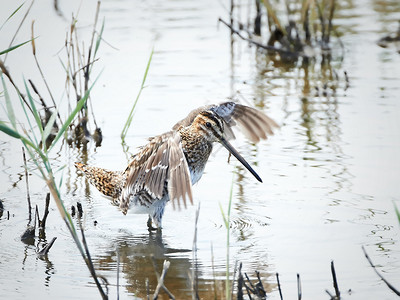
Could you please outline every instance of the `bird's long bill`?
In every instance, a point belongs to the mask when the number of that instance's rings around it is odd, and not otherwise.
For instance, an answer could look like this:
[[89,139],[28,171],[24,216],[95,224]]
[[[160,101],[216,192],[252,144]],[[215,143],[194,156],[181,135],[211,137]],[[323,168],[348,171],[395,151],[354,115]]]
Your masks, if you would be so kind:
[[234,156],[248,169],[259,182],[262,182],[262,180],[259,176],[247,162],[239,153],[226,139],[222,138],[220,141],[223,146]]

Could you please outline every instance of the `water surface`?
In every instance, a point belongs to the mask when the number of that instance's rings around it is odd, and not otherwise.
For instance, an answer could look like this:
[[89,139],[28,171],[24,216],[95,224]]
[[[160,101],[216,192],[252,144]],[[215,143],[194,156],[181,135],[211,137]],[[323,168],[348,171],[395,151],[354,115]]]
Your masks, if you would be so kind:
[[[96,269],[108,280],[110,298],[117,298],[117,250],[121,262],[120,298],[145,298],[147,278],[152,291],[157,283],[151,258],[154,257],[160,271],[164,258],[172,262],[165,284],[178,300],[190,297],[189,273],[193,264],[192,248],[196,208],[200,205],[197,247],[199,285],[200,295],[205,299],[213,298],[214,277],[217,281],[218,295],[222,295],[226,263],[226,233],[220,208],[227,210],[232,179],[233,193],[229,267],[232,274],[236,260],[243,263],[243,270],[252,277],[258,269],[271,299],[279,299],[275,276],[279,272],[285,299],[297,297],[296,274],[300,272],[304,298],[327,299],[326,289],[333,291],[329,263],[334,259],[340,288],[345,298],[364,299],[393,299],[393,294],[376,275],[363,256],[361,245],[365,247],[380,272],[395,285],[399,281],[400,253],[399,226],[394,212],[393,201],[400,206],[400,106],[399,102],[400,56],[394,47],[380,48],[376,43],[379,38],[397,30],[400,8],[398,1],[345,1],[337,11],[335,22],[344,47],[344,56],[337,41],[334,45],[334,56],[328,65],[318,59],[307,66],[299,63],[288,66],[267,56],[236,37],[231,41],[229,30],[217,22],[219,17],[227,18],[228,3],[213,1],[121,1],[102,1],[100,17],[105,19],[104,40],[112,46],[102,42],[94,72],[103,71],[92,92],[92,101],[97,122],[105,135],[102,146],[96,148],[93,142],[80,149],[60,145],[53,160],[55,167],[65,165],[62,195],[67,207],[82,202],[86,234]],[[177,212],[168,206],[164,218],[162,235],[148,234],[145,215],[123,215],[80,176],[73,167],[75,160],[112,169],[122,169],[128,164],[119,135],[138,91],[147,61],[153,46],[155,51],[150,71],[127,138],[130,153],[145,142],[147,137],[165,132],[192,109],[205,104],[217,103],[237,94],[243,102],[257,107],[275,119],[282,126],[273,137],[255,146],[240,136],[233,144],[255,168],[265,183],[260,184],[232,159],[229,165],[226,149],[216,147],[202,179],[194,188],[195,205]],[[0,218],[0,284],[4,298],[24,299],[28,296],[63,299],[98,297],[97,289],[56,209],[52,204],[45,238],[58,237],[47,259],[39,259],[34,250],[44,241],[37,238],[32,246],[22,243],[19,239],[27,224],[26,192],[21,145],[0,134],[1,181],[0,196],[6,210]],[[80,8],[78,17],[81,39],[88,41],[96,5],[95,1],[60,3],[60,17],[49,2],[36,2],[17,38],[18,43],[30,38],[30,21],[34,19],[39,60],[57,99],[65,99],[64,90],[65,77],[59,60],[71,14]],[[9,54],[6,63],[18,83],[23,77],[32,79],[45,94],[29,46]],[[29,176],[32,201],[42,214],[47,189],[38,176]],[[1,31],[0,48],[6,48],[20,21],[15,18]],[[9,1],[0,13],[1,20],[5,20],[17,5]],[[349,83],[344,78],[347,71]]]

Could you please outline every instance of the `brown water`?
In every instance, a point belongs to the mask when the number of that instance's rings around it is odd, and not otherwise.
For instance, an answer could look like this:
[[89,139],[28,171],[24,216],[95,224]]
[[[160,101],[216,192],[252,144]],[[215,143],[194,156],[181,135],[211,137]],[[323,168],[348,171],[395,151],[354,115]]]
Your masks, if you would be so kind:
[[[220,299],[226,264],[226,233],[219,205],[227,210],[232,176],[234,181],[229,265],[232,273],[236,261],[243,262],[243,270],[251,276],[258,269],[271,299],[279,299],[275,276],[279,272],[285,299],[294,299],[297,293],[296,274],[300,272],[304,299],[327,299],[326,289],[333,291],[329,263],[334,260],[340,289],[345,299],[393,299],[394,295],[376,275],[364,257],[360,246],[365,247],[380,272],[400,290],[400,248],[399,227],[392,202],[400,206],[400,56],[395,47],[379,48],[376,43],[379,38],[396,31],[400,17],[400,3],[396,1],[343,1],[336,15],[335,24],[345,47],[342,60],[340,46],[336,42],[332,62],[326,66],[318,59],[309,65],[284,66],[235,37],[232,46],[228,28],[217,24],[218,16],[227,19],[228,2],[210,1],[121,1],[102,1],[100,19],[105,18],[104,40],[119,50],[102,43],[94,72],[104,69],[91,94],[96,119],[105,137],[100,148],[89,142],[87,149],[72,149],[62,145],[54,154],[54,167],[64,166],[62,196],[67,207],[81,202],[85,211],[86,236],[96,268],[108,281],[110,298],[117,298],[117,250],[121,261],[120,294],[121,299],[146,297],[146,277],[152,292],[157,284],[150,256],[154,255],[160,271],[164,258],[172,262],[165,284],[178,299],[190,298],[189,274],[192,264],[192,247],[196,207],[201,203],[197,248],[200,295],[205,299],[213,298],[213,277],[217,278],[218,294]],[[183,211],[174,211],[168,206],[164,218],[162,235],[148,234],[145,215],[123,215],[75,172],[73,162],[88,159],[89,164],[120,170],[128,163],[119,136],[138,90],[152,46],[155,51],[146,87],[139,101],[127,141],[130,153],[148,137],[166,131],[193,108],[209,103],[218,103],[239,92],[249,104],[257,106],[275,119],[281,126],[274,137],[255,146],[240,138],[233,143],[246,159],[253,164],[265,183],[261,184],[233,161],[228,165],[226,150],[218,149],[211,157],[204,176],[194,188],[195,205]],[[19,241],[27,223],[26,189],[20,144],[0,133],[1,180],[0,197],[6,209],[0,219],[0,297],[5,299],[46,298],[99,298],[98,292],[89,273],[56,209],[52,203],[46,231],[47,240],[58,237],[46,260],[38,258],[35,251],[42,240],[36,239],[33,246]],[[71,13],[80,9],[78,16],[81,38],[88,41],[96,5],[94,1],[60,3],[61,17],[52,9],[52,0],[35,3],[16,41],[30,39],[30,21],[34,18],[39,60],[57,100],[64,99],[65,76],[59,61]],[[25,46],[9,55],[6,64],[19,83],[25,78],[33,80],[45,94],[29,46]],[[37,176],[30,176],[31,199],[42,213],[47,188]],[[0,49],[6,48],[22,16],[22,12],[1,30]],[[1,5],[0,22],[6,19],[19,4],[9,1]],[[343,72],[349,75],[348,88]]]

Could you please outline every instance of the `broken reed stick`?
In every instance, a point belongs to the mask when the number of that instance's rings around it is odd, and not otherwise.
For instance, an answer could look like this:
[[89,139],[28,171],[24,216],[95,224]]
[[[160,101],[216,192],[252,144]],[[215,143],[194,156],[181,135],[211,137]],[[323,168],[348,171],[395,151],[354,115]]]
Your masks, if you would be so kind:
[[283,297],[280,283],[279,279],[279,275],[277,272],[276,275],[277,281],[279,293],[280,295],[280,299],[283,300]]
[[43,257],[46,256],[53,245],[55,241],[58,238],[54,237],[52,237],[54,238],[39,251],[37,253],[39,257]]
[[[242,263],[240,262],[239,264],[237,284],[237,299],[239,300],[243,300],[243,289],[244,281],[243,276],[241,272],[242,267]],[[249,298],[251,299],[251,297],[249,294]],[[249,292],[248,289],[247,292]]]
[[338,299],[340,299],[340,293],[337,281],[336,273],[334,265],[334,263],[335,262],[331,261],[331,269],[333,281],[333,285],[335,290],[335,294]]
[[22,147],[23,157],[25,173],[26,184],[27,192],[28,209],[29,219],[29,223],[30,223],[32,218],[31,217],[31,212],[32,208],[31,203],[29,189],[29,184],[27,167],[25,151],[24,147]]
[[46,198],[44,215],[40,225],[41,225],[41,227],[45,228],[47,217],[49,213],[50,196],[50,193],[47,193]]
[[301,300],[302,298],[302,292],[301,283],[300,276],[301,275],[297,274],[297,279],[298,295],[298,300]]

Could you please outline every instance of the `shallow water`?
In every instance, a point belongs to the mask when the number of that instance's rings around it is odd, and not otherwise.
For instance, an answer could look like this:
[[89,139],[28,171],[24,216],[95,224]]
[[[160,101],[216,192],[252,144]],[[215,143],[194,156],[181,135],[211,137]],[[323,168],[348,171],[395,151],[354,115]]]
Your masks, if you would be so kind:
[[[392,202],[400,206],[400,107],[399,100],[400,76],[400,56],[394,47],[380,48],[376,43],[379,38],[397,30],[400,8],[398,1],[346,1],[337,11],[335,24],[344,46],[344,58],[340,59],[341,47],[335,43],[333,60],[327,66],[318,60],[307,66],[284,66],[235,37],[232,46],[229,30],[217,22],[219,16],[228,20],[227,4],[216,1],[102,1],[100,19],[105,18],[104,40],[117,49],[102,43],[94,71],[96,75],[104,68],[91,96],[96,120],[105,135],[102,146],[96,148],[93,143],[79,149],[60,146],[54,155],[55,167],[64,165],[62,196],[68,208],[80,201],[84,207],[86,236],[96,268],[108,281],[110,298],[117,298],[117,250],[121,262],[120,298],[145,298],[147,277],[152,292],[157,283],[151,259],[153,255],[160,271],[164,258],[172,262],[165,284],[178,299],[190,298],[189,274],[193,260],[192,248],[196,208],[200,205],[197,248],[199,287],[201,298],[214,298],[213,279],[217,278],[218,294],[221,299],[226,264],[226,233],[220,209],[227,210],[232,177],[234,182],[231,219],[230,254],[230,270],[232,274],[236,260],[243,263],[243,271],[253,278],[254,271],[259,270],[271,299],[279,299],[275,275],[278,271],[285,299],[297,297],[296,274],[301,274],[303,296],[310,299],[327,299],[326,289],[333,291],[329,263],[334,260],[340,289],[344,298],[363,299],[392,299],[394,295],[376,275],[364,257],[361,246],[365,247],[380,272],[395,286],[399,282],[400,252],[399,227]],[[232,160],[228,165],[226,151],[219,147],[213,152],[203,178],[194,188],[195,204],[185,210],[175,211],[168,206],[164,218],[162,235],[148,234],[145,215],[123,215],[80,176],[73,167],[75,160],[112,169],[123,169],[127,162],[119,135],[138,91],[152,46],[155,50],[146,86],[139,101],[127,141],[131,153],[149,137],[166,131],[192,109],[205,104],[220,102],[239,93],[244,102],[262,109],[282,126],[273,137],[254,146],[239,136],[234,145],[257,170],[265,183],[260,184]],[[1,182],[0,197],[6,209],[0,219],[0,284],[3,298],[24,299],[28,296],[61,299],[98,297],[97,289],[53,203],[47,223],[46,238],[58,237],[46,260],[38,258],[34,250],[42,240],[36,238],[33,245],[26,245],[19,240],[27,225],[26,188],[20,144],[0,133]],[[65,78],[59,59],[71,13],[78,10],[81,2],[60,3],[61,17],[53,10],[51,1],[35,3],[17,39],[19,43],[30,37],[30,21],[34,18],[39,60],[57,100],[63,97]],[[17,82],[22,82],[22,76],[33,80],[45,95],[29,46],[9,54],[6,63]],[[78,17],[81,38],[87,41],[90,36],[96,2],[87,0],[81,5]],[[31,199],[42,215],[47,189],[39,178],[29,175]],[[0,49],[6,48],[20,20],[14,17],[1,32]],[[0,13],[0,20],[5,20],[17,6],[10,1]],[[348,87],[343,72],[349,75]]]

